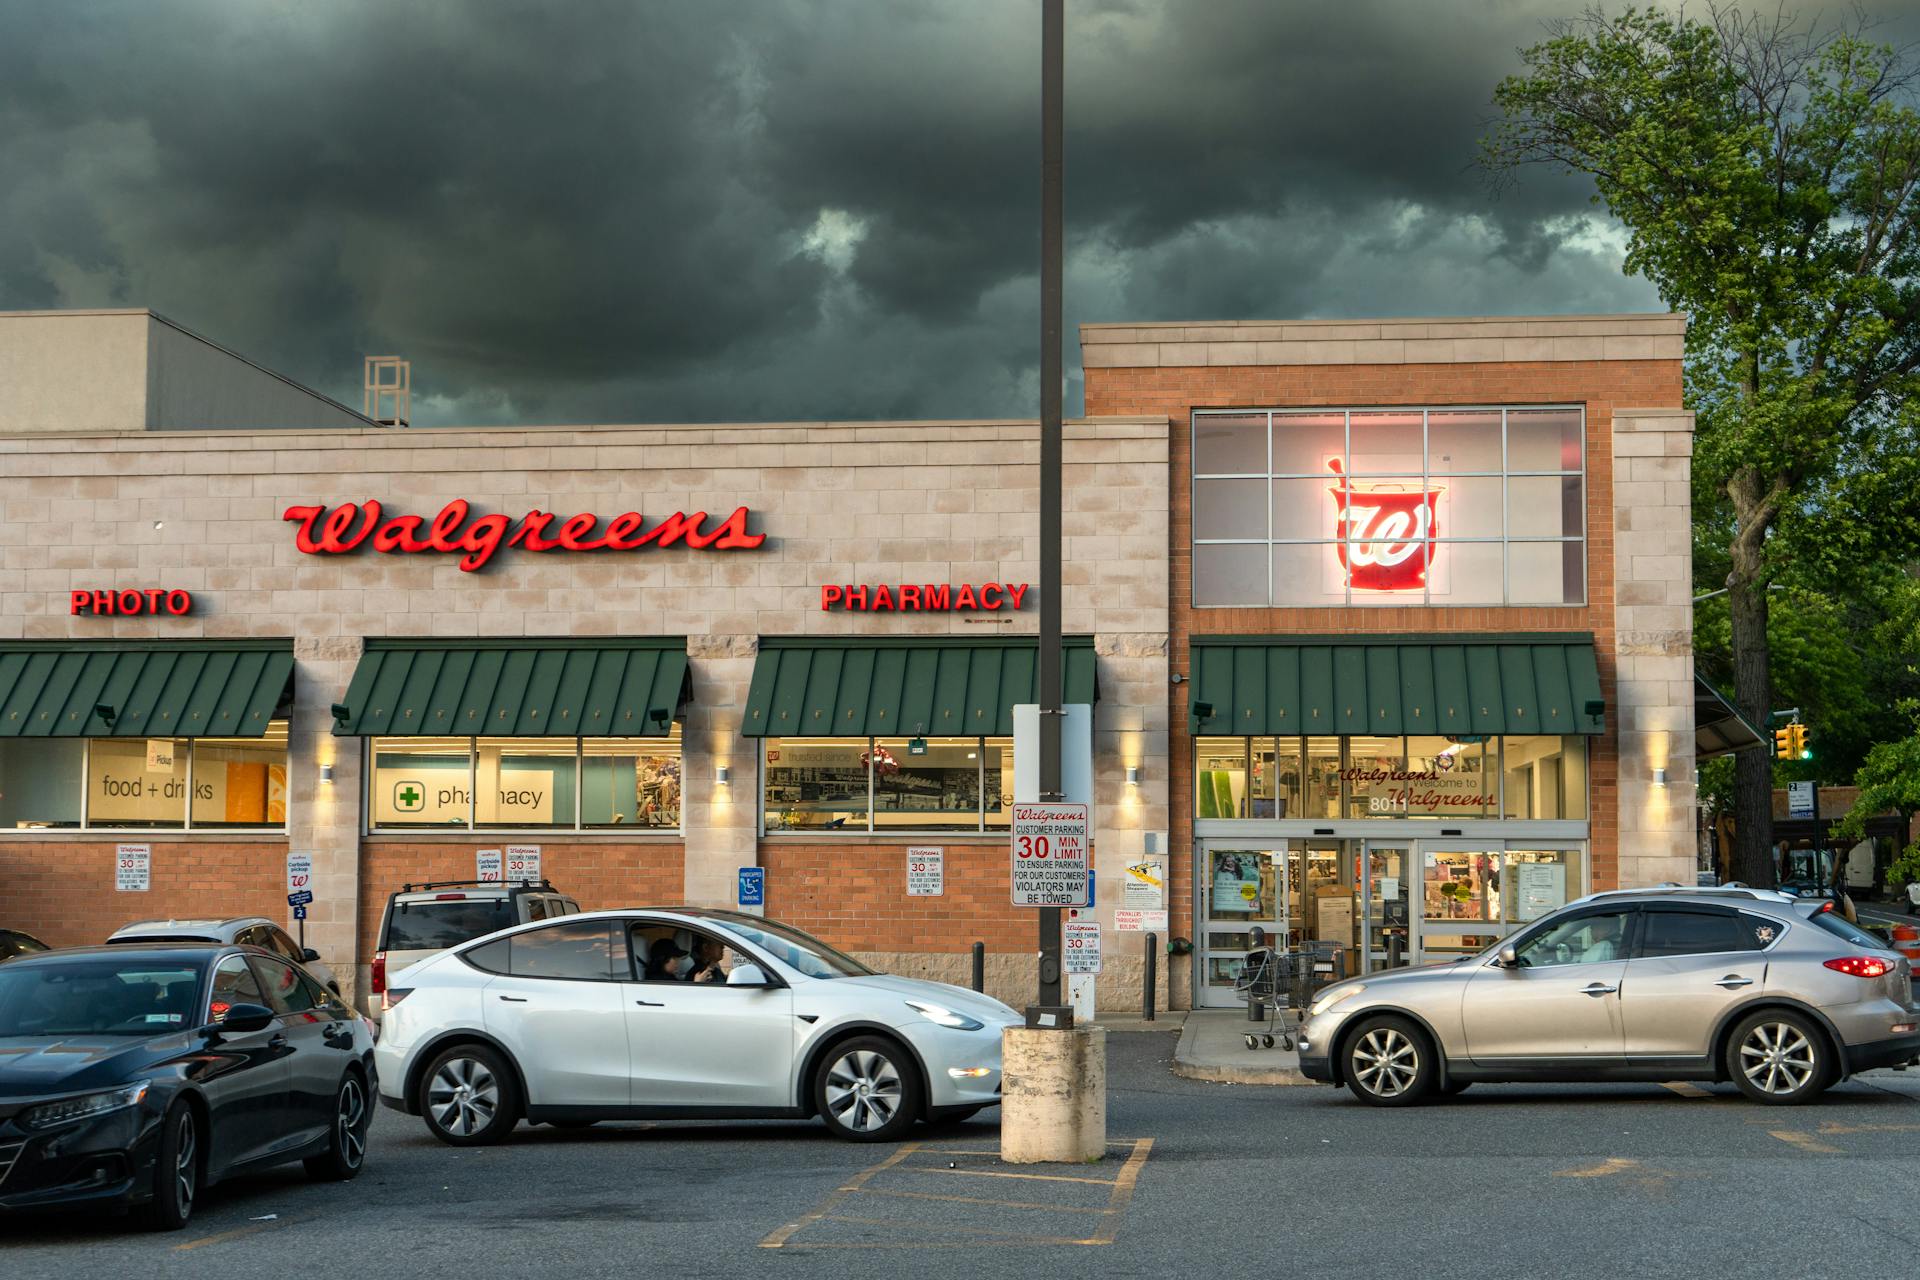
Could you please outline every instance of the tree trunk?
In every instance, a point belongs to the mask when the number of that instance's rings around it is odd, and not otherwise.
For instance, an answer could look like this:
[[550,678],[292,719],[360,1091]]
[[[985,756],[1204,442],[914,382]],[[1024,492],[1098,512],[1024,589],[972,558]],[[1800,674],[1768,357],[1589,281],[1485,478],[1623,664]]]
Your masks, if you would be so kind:
[[1769,607],[1767,577],[1762,553],[1766,529],[1771,520],[1771,503],[1762,499],[1761,478],[1751,467],[1737,474],[1728,487],[1740,526],[1732,545],[1732,571],[1728,578],[1735,695],[1740,712],[1767,737],[1762,748],[1738,752],[1735,757],[1734,840],[1731,864],[1732,878],[1757,887],[1772,887],[1778,882],[1772,835],[1773,757],[1770,674],[1767,628]]

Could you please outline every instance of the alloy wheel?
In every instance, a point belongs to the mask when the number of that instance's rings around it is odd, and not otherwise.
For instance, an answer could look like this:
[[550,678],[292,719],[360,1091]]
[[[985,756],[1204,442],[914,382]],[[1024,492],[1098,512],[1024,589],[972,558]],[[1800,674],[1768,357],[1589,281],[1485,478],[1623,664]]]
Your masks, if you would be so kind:
[[1351,1059],[1355,1075],[1368,1090],[1383,1098],[1398,1097],[1409,1089],[1418,1075],[1419,1061],[1416,1047],[1408,1037],[1395,1027],[1375,1027],[1364,1035],[1352,1052]]
[[491,1123],[499,1107],[499,1086],[491,1071],[483,1064],[471,1058],[457,1057],[444,1062],[435,1075],[428,1090],[428,1104],[437,1123],[447,1131],[461,1137],[471,1136]]
[[828,1072],[825,1089],[826,1104],[836,1120],[850,1130],[857,1132],[872,1132],[885,1126],[896,1114],[901,1104],[903,1086],[899,1074],[890,1060],[882,1054],[868,1050],[855,1050],[840,1057]]
[[1779,1021],[1761,1023],[1753,1027],[1740,1046],[1740,1069],[1753,1087],[1766,1094],[1789,1095],[1803,1089],[1813,1080],[1818,1069],[1817,1055],[1813,1045],[1800,1029],[1789,1023]]
[[176,1155],[173,1173],[176,1185],[176,1198],[180,1216],[183,1221],[191,1212],[197,1186],[197,1131],[191,1113],[183,1110],[176,1124]]
[[337,1147],[345,1164],[350,1168],[358,1168],[364,1157],[365,1145],[364,1124],[367,1114],[367,1105],[365,1093],[357,1077],[350,1074],[342,1084],[336,1120]]

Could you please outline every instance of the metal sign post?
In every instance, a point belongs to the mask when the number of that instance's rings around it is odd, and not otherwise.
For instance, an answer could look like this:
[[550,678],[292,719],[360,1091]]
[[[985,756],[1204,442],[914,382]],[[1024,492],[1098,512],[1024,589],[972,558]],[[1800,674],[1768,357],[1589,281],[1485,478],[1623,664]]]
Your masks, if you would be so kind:
[[[1062,353],[1063,313],[1063,92],[1064,0],[1042,0],[1042,175],[1039,494],[1040,607],[1038,669],[1040,802],[1060,802],[1063,798],[1061,777],[1062,657],[1062,444],[1063,382]],[[1039,917],[1039,977],[1036,1003],[1025,1012],[1027,1027],[1065,1028],[1072,1025],[1072,1010],[1063,1000],[1061,907],[1042,906]]]

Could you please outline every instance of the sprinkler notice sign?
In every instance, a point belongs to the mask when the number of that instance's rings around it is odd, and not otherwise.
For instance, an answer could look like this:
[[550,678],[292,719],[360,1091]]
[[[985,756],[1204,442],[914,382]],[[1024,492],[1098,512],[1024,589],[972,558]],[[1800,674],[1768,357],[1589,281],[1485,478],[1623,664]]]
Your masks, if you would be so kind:
[[1090,868],[1089,807],[1085,804],[1015,802],[1011,815],[1011,899],[1013,905],[1047,907],[1076,907],[1089,905]]

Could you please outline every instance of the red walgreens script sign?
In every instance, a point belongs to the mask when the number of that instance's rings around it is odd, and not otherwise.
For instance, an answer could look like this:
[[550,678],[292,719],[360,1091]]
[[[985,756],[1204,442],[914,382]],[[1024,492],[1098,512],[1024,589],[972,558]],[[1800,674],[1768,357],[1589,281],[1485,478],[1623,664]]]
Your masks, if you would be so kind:
[[458,568],[469,573],[484,567],[502,546],[537,552],[625,551],[684,544],[694,550],[752,549],[761,546],[767,535],[747,532],[749,509],[741,506],[710,530],[702,530],[708,513],[674,513],[647,529],[643,515],[631,511],[611,518],[599,532],[599,516],[588,512],[564,518],[536,509],[516,520],[495,513],[470,519],[470,504],[461,498],[448,502],[430,522],[417,515],[384,515],[380,501],[288,507],[282,520],[299,523],[295,543],[306,554],[345,554],[366,545],[385,554],[462,554]]
[[1434,553],[1431,539],[1437,536],[1436,504],[1444,488],[1417,488],[1411,491],[1376,486],[1362,487],[1342,474],[1338,460],[1330,460],[1329,467],[1342,481],[1331,489],[1337,505],[1337,555],[1347,575],[1348,585],[1355,590],[1400,591],[1424,589]]

